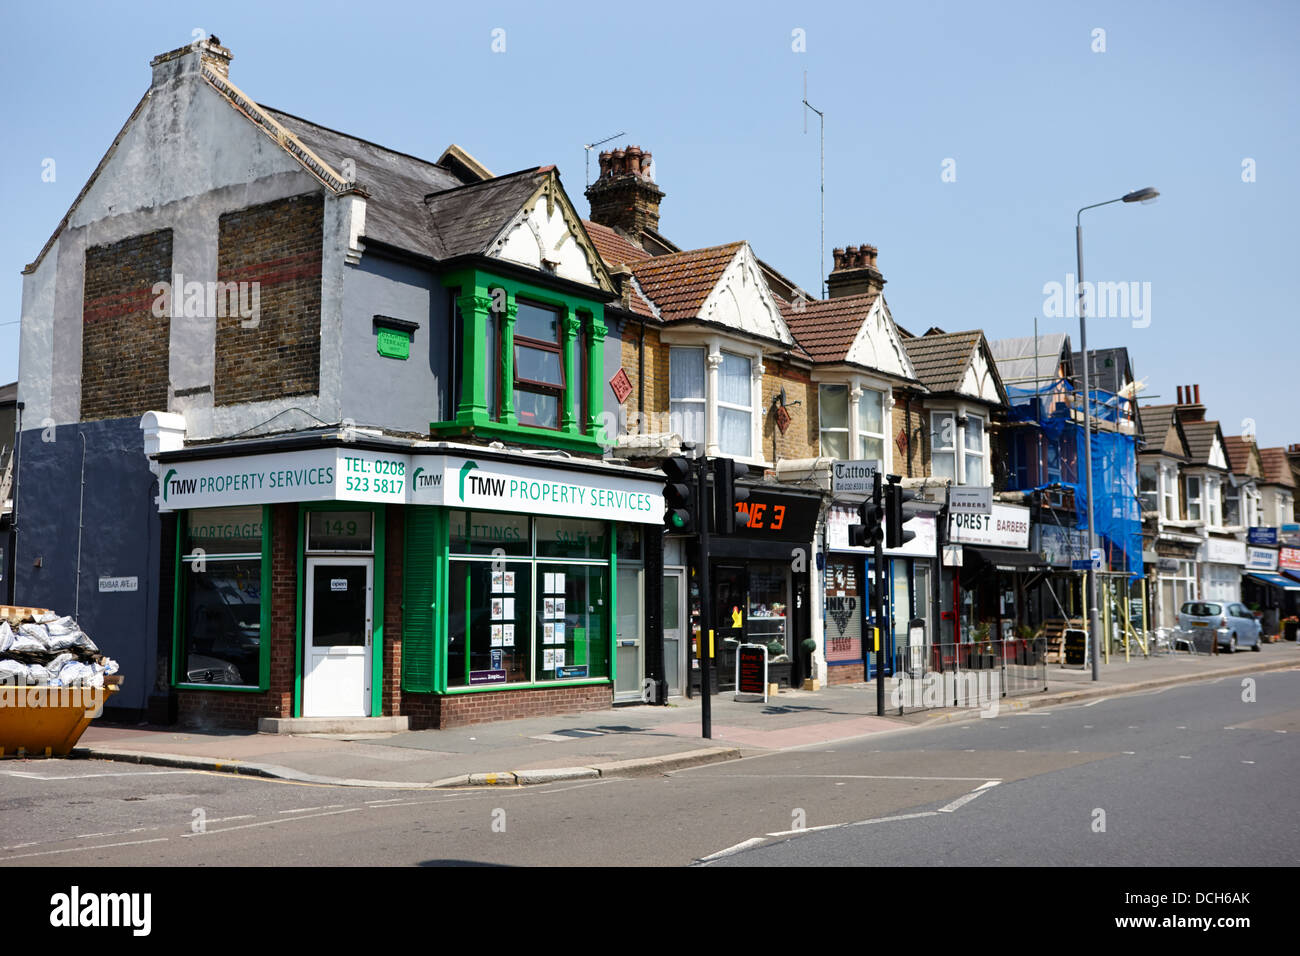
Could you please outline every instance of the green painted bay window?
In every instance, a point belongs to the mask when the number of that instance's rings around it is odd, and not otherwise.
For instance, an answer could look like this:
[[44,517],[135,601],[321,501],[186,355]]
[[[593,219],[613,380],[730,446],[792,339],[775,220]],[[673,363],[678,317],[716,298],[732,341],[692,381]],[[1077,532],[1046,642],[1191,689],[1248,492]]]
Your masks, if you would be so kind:
[[238,690],[264,690],[268,687],[269,643],[263,638],[269,635],[270,549],[269,508],[260,505],[222,508],[193,509],[183,513],[178,525],[178,557],[175,587],[173,683],[180,686]]

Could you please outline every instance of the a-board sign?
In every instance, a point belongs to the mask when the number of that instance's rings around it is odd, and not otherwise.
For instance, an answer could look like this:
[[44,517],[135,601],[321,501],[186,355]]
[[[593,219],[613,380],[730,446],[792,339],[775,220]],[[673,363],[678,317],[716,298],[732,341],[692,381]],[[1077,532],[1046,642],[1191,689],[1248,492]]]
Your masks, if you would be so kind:
[[761,695],[766,703],[768,686],[767,659],[767,648],[760,644],[742,644],[737,647],[736,660],[736,688],[735,695]]
[[1087,630],[1070,628],[1065,630],[1063,635],[1064,653],[1064,666],[1084,668],[1088,662],[1089,637]]

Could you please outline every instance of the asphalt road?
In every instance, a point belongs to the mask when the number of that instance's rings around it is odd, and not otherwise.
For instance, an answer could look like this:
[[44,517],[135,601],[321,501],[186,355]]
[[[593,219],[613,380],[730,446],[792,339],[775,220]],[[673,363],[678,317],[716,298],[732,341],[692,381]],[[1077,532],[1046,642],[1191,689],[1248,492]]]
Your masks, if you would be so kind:
[[1241,677],[1043,711],[1024,711],[684,770],[657,777],[571,782],[539,787],[437,791],[351,789],[87,760],[0,762],[0,866],[279,865],[928,865],[1282,865],[1300,862],[1296,790],[1300,776],[1300,670],[1253,675],[1254,701],[1246,701]]

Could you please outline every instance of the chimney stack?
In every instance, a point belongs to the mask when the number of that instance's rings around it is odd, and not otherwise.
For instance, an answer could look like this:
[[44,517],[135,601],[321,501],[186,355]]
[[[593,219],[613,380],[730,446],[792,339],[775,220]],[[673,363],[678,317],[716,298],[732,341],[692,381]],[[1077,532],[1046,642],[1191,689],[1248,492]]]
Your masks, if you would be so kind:
[[180,76],[199,73],[202,67],[206,67],[223,78],[229,79],[229,65],[234,56],[229,49],[221,45],[219,37],[210,36],[154,57],[150,64],[153,71],[153,87],[156,88]]
[[828,297],[833,298],[870,293],[880,294],[885,282],[877,267],[877,247],[864,244],[860,246],[833,249],[833,268],[827,279]]
[[626,148],[600,152],[599,157],[599,176],[585,191],[590,203],[592,221],[620,231],[639,243],[641,231],[648,229],[658,231],[659,207],[664,195],[652,179],[652,153],[630,144]]

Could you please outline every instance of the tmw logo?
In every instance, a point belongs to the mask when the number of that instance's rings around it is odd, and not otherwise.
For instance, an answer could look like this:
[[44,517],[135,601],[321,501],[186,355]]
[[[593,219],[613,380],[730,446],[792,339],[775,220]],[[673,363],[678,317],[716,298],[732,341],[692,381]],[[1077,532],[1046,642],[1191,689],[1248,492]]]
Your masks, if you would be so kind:
[[151,931],[151,893],[81,893],[78,886],[73,885],[68,893],[56,893],[51,898],[50,925],[56,927],[130,927],[134,936],[148,936]]
[[473,475],[469,473],[479,467],[475,461],[466,461],[460,470],[460,501],[465,502],[465,487],[468,480],[471,492],[477,495],[488,495],[501,496],[505,494],[506,484],[506,478],[493,478]]
[[466,481],[470,471],[478,468],[476,461],[466,461],[461,467],[459,474],[459,497],[462,503],[465,501],[465,489]]
[[[422,466],[414,469],[412,473],[412,481],[415,488],[420,489],[432,487],[440,487],[443,475],[439,470],[428,474]],[[462,469],[461,496],[463,501],[464,474],[466,470]]]

